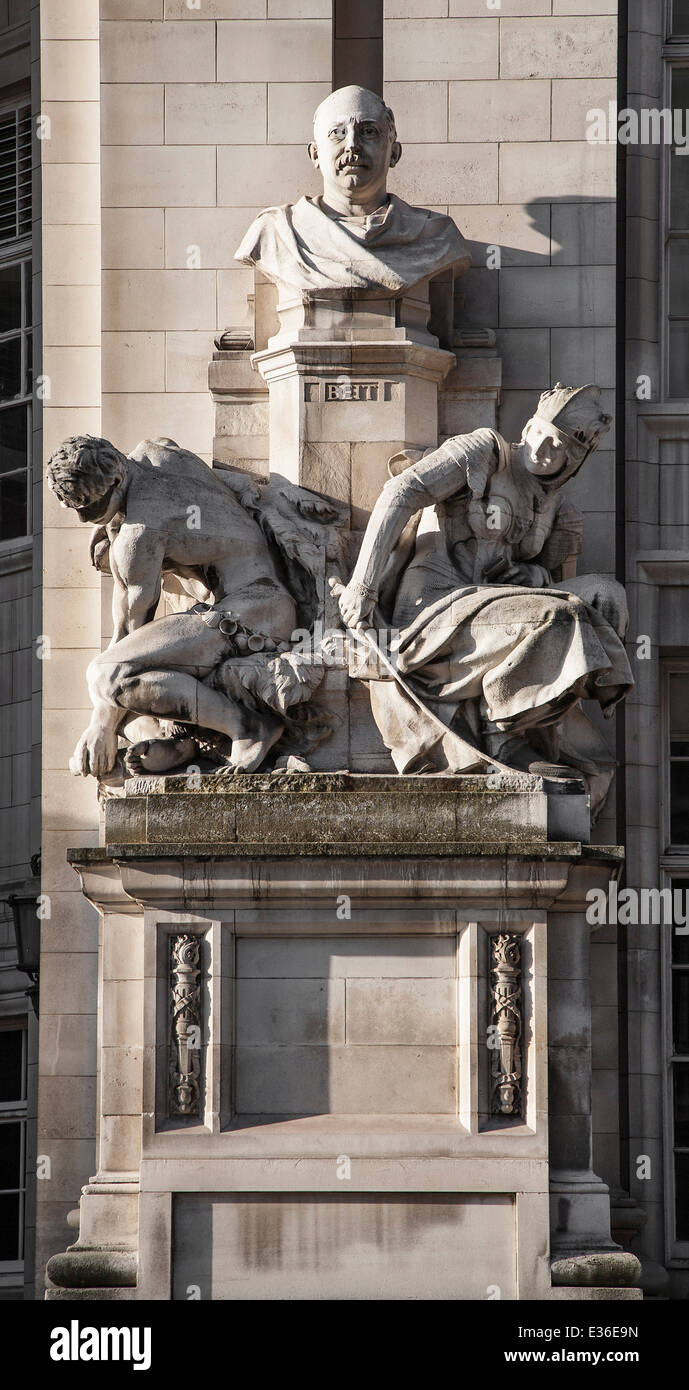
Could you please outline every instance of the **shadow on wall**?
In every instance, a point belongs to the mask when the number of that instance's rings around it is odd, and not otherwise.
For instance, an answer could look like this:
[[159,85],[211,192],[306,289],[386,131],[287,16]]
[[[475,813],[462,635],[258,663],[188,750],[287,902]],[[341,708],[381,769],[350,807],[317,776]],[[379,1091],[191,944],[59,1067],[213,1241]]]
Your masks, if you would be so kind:
[[[495,328],[503,367],[503,389],[499,427],[506,438],[519,438],[523,422],[533,410],[540,392],[559,379],[568,383],[595,381],[603,388],[606,409],[611,410],[615,376],[615,293],[616,205],[614,200],[600,199],[586,201],[540,199],[523,206],[501,209],[500,244],[473,237],[470,210],[462,232],[470,244],[474,265],[458,285],[457,321],[465,325]],[[611,433],[605,439],[605,450],[615,449]]]

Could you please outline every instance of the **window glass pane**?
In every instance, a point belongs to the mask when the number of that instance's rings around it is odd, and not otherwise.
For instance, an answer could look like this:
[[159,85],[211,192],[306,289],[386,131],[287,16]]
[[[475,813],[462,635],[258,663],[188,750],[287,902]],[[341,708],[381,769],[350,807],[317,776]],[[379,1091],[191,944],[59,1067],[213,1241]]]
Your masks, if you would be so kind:
[[681,35],[689,35],[689,0],[672,0],[671,29],[670,33],[674,36]]
[[21,370],[21,337],[0,340],[0,398],[5,400],[16,398],[22,394]]
[[0,1101],[6,1102],[13,1101],[23,1100],[23,1070],[22,1066],[23,1046],[23,1030],[17,1029],[0,1031]]
[[32,262],[29,260],[24,263],[24,326],[28,327],[32,327]]
[[[673,1040],[675,1053],[689,1057],[689,971],[674,969],[672,977],[672,998]],[[689,1090],[687,1090],[687,1122],[689,1126]],[[686,1141],[681,1140],[677,1136],[677,1143],[689,1143],[689,1127]],[[685,1081],[689,1087],[689,1070]]]
[[677,1153],[675,1157],[676,1224],[676,1238],[680,1241],[689,1240],[689,1153]]
[[19,1194],[0,1195],[0,1260],[15,1261],[21,1259],[22,1255],[19,1224],[20,1200]]
[[670,321],[669,330],[669,381],[668,386],[670,398],[681,399],[689,398],[689,321]]
[[672,763],[670,771],[671,831],[671,842],[676,845],[689,844],[689,764],[683,763]]
[[[679,154],[673,149],[670,159],[670,227],[674,230],[689,230],[689,154]],[[689,107],[689,67],[674,67],[672,71],[672,88],[671,105],[673,110],[686,111]]]
[[21,264],[0,267],[0,333],[21,327]]
[[689,738],[689,673],[676,672],[670,675],[669,681],[670,701],[670,727],[672,739]]
[[689,314],[689,240],[682,239],[671,242],[669,249],[669,272],[670,282],[669,289],[670,295],[669,302],[672,315],[678,317]]
[[[672,935],[672,960],[673,964],[689,965],[689,934],[679,934],[673,930]],[[673,893],[678,892],[682,894],[679,904],[681,908],[681,921],[679,914],[677,918],[677,925],[683,929],[689,925],[683,920],[686,915],[686,906],[689,901],[689,879],[673,879],[672,883]],[[673,896],[673,906],[675,901]]]
[[18,1188],[22,1186],[20,1157],[21,1151],[21,1126],[22,1122],[18,1121],[0,1123],[0,1190],[10,1188]]
[[27,471],[20,474],[0,479],[0,540],[5,540],[26,535],[28,518],[27,503]]
[[27,406],[21,406],[0,410],[0,474],[27,467]]
[[31,395],[33,387],[33,347],[32,334],[28,332],[25,336],[26,350],[26,361],[25,365],[26,377],[23,387],[23,391],[25,395]]

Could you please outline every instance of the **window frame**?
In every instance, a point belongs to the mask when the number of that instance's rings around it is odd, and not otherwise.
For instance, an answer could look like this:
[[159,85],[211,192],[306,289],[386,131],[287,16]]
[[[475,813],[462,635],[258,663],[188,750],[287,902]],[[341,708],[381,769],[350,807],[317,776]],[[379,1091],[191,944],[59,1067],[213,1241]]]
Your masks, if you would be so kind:
[[[25,548],[33,533],[32,483],[33,479],[33,404],[35,355],[32,351],[32,379],[30,392],[10,401],[0,402],[0,410],[21,406],[26,408],[27,422],[26,501],[26,529],[22,534],[0,540],[0,556],[8,555],[17,550]],[[33,276],[32,258],[33,238],[30,232],[22,236],[0,243],[0,269],[19,263],[30,268],[22,270],[21,302],[22,324],[20,330],[22,341],[21,359],[22,377],[22,386],[26,386],[26,355],[28,338],[33,336],[35,313],[32,292],[31,297],[32,304],[31,323],[23,324],[26,316],[26,275]],[[30,93],[4,101],[0,101],[0,118],[27,108],[31,118],[31,106]],[[17,330],[12,328],[0,336],[0,342],[17,335]],[[24,470],[12,470],[0,477],[16,475]]]
[[[663,1143],[665,1239],[666,1261],[669,1267],[689,1269],[689,1240],[678,1240],[676,1234],[676,1197],[673,1074],[674,1063],[685,1058],[674,1053],[672,1002],[673,963],[672,958],[672,935],[668,939],[661,925],[660,951]],[[689,657],[676,656],[661,659],[660,669],[661,691],[660,822],[662,837],[659,880],[661,889],[672,889],[673,881],[684,881],[689,892],[689,845],[673,845],[670,838],[671,816],[670,793],[670,733],[670,676],[676,674],[689,675]]]
[[18,1240],[19,1258],[15,1260],[0,1260],[0,1288],[16,1286],[17,1278],[23,1276],[25,1247],[25,1226],[27,1183],[26,1169],[28,1134],[28,1016],[25,1014],[0,1018],[0,1033],[18,1031],[22,1033],[21,1082],[22,1096],[14,1101],[0,1102],[0,1128],[7,1123],[19,1123],[20,1127],[20,1188],[2,1188],[2,1194],[19,1193],[18,1220]]

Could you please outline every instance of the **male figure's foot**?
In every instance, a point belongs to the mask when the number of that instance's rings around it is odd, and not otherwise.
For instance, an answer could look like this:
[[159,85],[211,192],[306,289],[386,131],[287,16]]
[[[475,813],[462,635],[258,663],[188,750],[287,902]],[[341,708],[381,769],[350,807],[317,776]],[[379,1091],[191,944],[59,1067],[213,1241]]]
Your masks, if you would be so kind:
[[187,735],[171,739],[144,740],[132,745],[126,752],[124,760],[127,772],[131,777],[149,774],[163,774],[188,762],[195,756],[197,749],[196,742]]
[[235,771],[249,772],[258,770],[265,759],[270,749],[279,738],[284,726],[282,721],[276,716],[266,711],[246,717],[245,726],[246,731],[244,737],[233,739],[229,763],[218,771],[220,775],[227,775]]

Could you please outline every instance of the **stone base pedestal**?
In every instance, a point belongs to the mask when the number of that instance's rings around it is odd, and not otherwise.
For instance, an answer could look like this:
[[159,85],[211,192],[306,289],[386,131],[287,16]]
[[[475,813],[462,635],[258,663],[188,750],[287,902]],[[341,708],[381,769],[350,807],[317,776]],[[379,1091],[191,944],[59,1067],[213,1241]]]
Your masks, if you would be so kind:
[[[86,893],[103,915],[100,988],[102,1001],[99,1173],[82,1195],[79,1241],[50,1264],[51,1298],[64,1299],[516,1299],[628,1297],[613,1285],[622,1268],[617,1258],[605,1265],[605,1286],[552,1287],[551,1262],[549,1157],[548,961],[551,921],[576,924],[587,888],[604,885],[619,869],[620,851],[548,839],[548,792],[539,778],[391,778],[286,774],[203,781],[200,791],[186,791],[183,778],[137,779],[106,809],[106,845],[69,853]],[[609,1242],[609,1211],[601,1191],[583,1221],[602,1242]],[[583,993],[570,1006],[587,1012]]]

